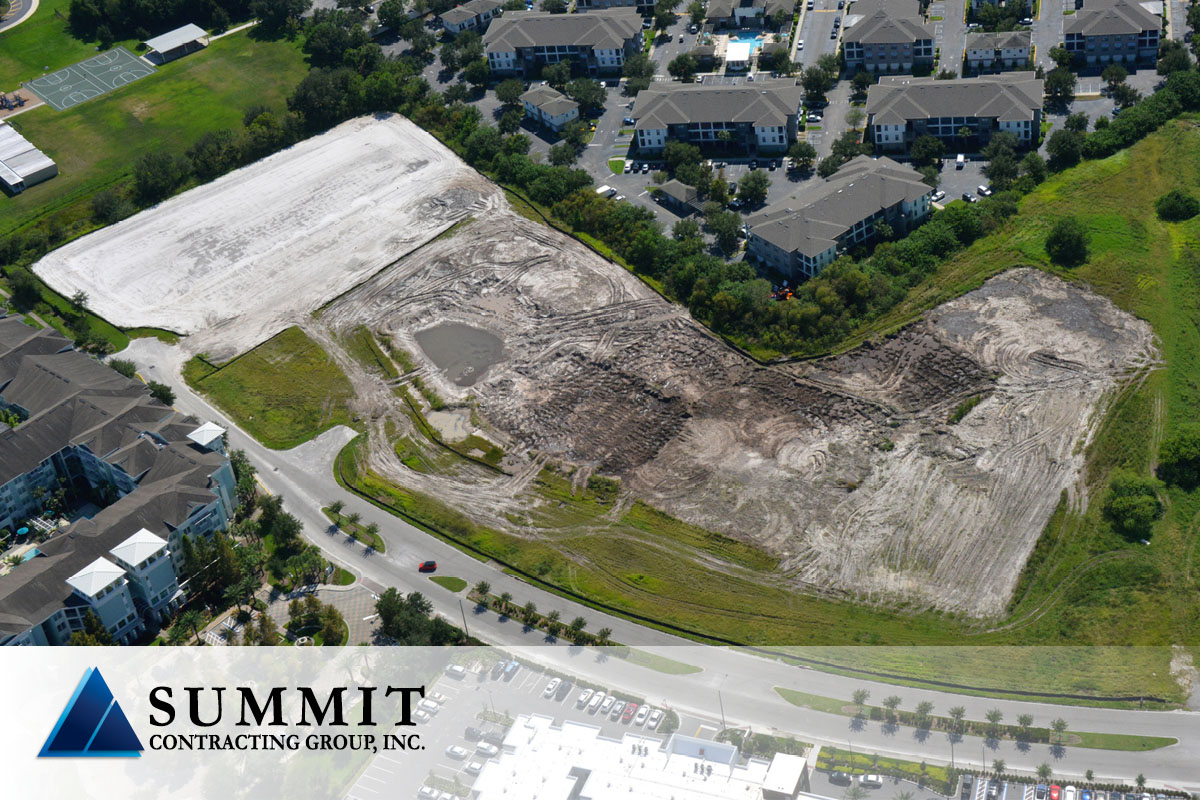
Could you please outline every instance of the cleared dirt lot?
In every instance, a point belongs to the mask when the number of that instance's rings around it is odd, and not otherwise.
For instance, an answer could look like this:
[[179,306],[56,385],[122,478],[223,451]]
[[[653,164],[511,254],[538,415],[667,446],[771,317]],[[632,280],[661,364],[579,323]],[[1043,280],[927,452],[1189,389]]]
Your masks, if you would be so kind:
[[152,326],[192,334],[207,330],[225,331],[211,340],[210,355],[219,359],[245,350],[281,329],[291,319],[321,305],[463,217],[494,190],[450,152],[403,117],[364,118],[347,122],[328,132],[168,200],[158,206],[51,252],[34,267],[38,275],[67,297],[80,289],[88,294],[90,308],[120,326]]
[[[938,310],[893,338],[831,360],[763,369],[715,341],[681,309],[662,301],[634,277],[569,240],[500,208],[445,239],[434,243],[340,299],[322,318],[337,332],[365,325],[425,362],[421,372],[441,397],[473,406],[486,432],[506,446],[516,478],[498,479],[475,473],[446,477],[412,472],[379,440],[371,450],[372,467],[404,486],[446,497],[481,522],[533,537],[539,533],[510,524],[507,513],[529,500],[521,494],[533,466],[526,453],[578,467],[577,482],[593,471],[622,478],[623,490],[681,519],[758,544],[783,558],[783,571],[797,587],[990,615],[1001,611],[1061,491],[1075,486],[1097,405],[1125,372],[1154,358],[1150,329],[1098,296],[1033,270],[1014,270]],[[504,352],[465,386],[449,377],[421,350],[418,334],[448,323],[471,326],[501,338]],[[959,402],[976,395],[986,396],[959,424],[946,424]]]
[[[623,269],[569,238],[511,212],[500,192],[406,120],[356,121],[57,251],[38,264],[37,271],[62,293],[85,290],[97,311],[124,325],[155,325],[193,333],[179,347],[221,361],[296,323],[337,361],[356,389],[349,411],[371,434],[367,457],[373,470],[401,486],[425,493],[484,524],[526,538],[553,538],[531,511],[547,501],[530,487],[548,460],[582,486],[594,472],[622,480],[614,520],[636,497],[682,520],[756,544],[782,559],[779,573],[766,578],[810,591],[987,615],[1001,613],[1035,542],[1064,489],[1078,494],[1083,453],[1104,401],[1121,378],[1156,359],[1150,328],[1094,294],[1034,270],[1013,269],[884,341],[820,362],[762,368],[730,349]],[[494,443],[503,449],[504,474],[436,452],[422,460],[420,435],[396,387],[418,378],[449,405],[431,418],[444,437],[472,441],[480,456]],[[390,377],[354,358],[346,344],[363,328],[415,362]],[[983,398],[960,422],[947,422],[963,400]],[[716,575],[729,564],[699,556]],[[456,221],[466,221],[444,237],[433,238]],[[309,312],[337,296],[317,319]]]

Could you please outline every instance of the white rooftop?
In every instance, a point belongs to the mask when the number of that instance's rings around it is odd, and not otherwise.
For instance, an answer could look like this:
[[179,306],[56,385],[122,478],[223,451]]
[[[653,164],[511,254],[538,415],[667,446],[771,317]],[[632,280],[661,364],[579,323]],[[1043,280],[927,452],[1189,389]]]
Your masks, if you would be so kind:
[[730,41],[727,47],[726,54],[726,61],[740,63],[745,62],[749,62],[751,55],[751,43],[747,42],[736,42]]
[[208,34],[205,30],[194,24],[189,24],[145,41],[147,48],[160,53],[164,53],[197,40],[206,38]]
[[793,796],[799,790],[807,768],[807,761],[804,757],[782,753],[777,753],[773,758],[767,771],[762,787],[764,791],[776,792],[788,796]]
[[218,440],[225,434],[225,430],[210,421],[205,423],[187,435],[188,439],[201,447],[207,448],[214,442]]
[[473,796],[481,800],[558,800],[572,796],[572,789],[591,800],[739,800],[759,800],[768,765],[765,761],[754,759],[739,767],[736,747],[674,735],[667,740],[636,732],[625,733],[620,740],[601,737],[599,726],[567,721],[559,728],[554,727],[552,718],[541,715],[523,715],[509,731],[500,756],[487,762],[473,786]]
[[69,585],[90,597],[94,597],[98,592],[118,578],[124,575],[125,571],[102,556],[66,580]]
[[135,566],[164,548],[168,544],[165,540],[144,528],[139,530],[109,551],[112,555],[128,564]]

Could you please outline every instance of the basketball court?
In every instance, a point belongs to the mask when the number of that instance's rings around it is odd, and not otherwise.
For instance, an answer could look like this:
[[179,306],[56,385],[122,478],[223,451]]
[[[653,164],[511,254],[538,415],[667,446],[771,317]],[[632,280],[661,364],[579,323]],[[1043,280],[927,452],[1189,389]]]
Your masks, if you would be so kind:
[[56,110],[62,111],[154,73],[156,69],[121,46],[114,49],[60,70],[26,82],[26,86]]

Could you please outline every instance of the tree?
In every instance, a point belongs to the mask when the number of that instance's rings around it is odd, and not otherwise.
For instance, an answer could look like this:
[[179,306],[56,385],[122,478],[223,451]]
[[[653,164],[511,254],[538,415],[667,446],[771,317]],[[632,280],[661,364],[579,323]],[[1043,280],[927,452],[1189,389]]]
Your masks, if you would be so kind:
[[481,580],[477,582],[473,588],[473,592],[481,597],[485,597],[490,594],[491,587],[489,582],[485,580]]
[[841,166],[843,162],[835,156],[828,156],[820,161],[817,167],[817,172],[820,177],[824,178],[828,178],[834,174]]
[[1105,81],[1110,92],[1118,85],[1124,83],[1129,73],[1121,64],[1113,63],[1106,67],[1101,74],[1101,78]]
[[1046,143],[1046,149],[1049,156],[1049,165],[1056,170],[1061,170],[1073,166],[1079,162],[1082,152],[1083,135],[1074,132],[1062,129],[1053,132]]
[[828,73],[818,67],[809,67],[802,73],[800,81],[805,93],[805,100],[809,103],[820,101],[832,83]]
[[918,168],[918,172],[922,175],[922,181],[927,185],[936,190],[939,186],[941,178],[938,167],[931,165]]
[[1121,109],[1125,109],[1138,103],[1141,99],[1141,95],[1139,91],[1127,84],[1120,84],[1113,90],[1112,95],[1115,106]]
[[996,759],[993,761],[992,770],[998,776],[1003,776],[1006,765],[1005,761],[1002,759]]
[[513,597],[511,593],[506,591],[499,596],[501,611],[502,614],[507,614],[509,610],[509,607],[512,601]]
[[799,140],[789,148],[788,155],[791,159],[796,169],[805,172],[811,171],[818,155],[814,146],[807,141]]
[[1057,47],[1049,49],[1049,56],[1058,68],[1068,68],[1072,62],[1072,55],[1069,51],[1062,47]]
[[1034,184],[1039,184],[1043,182],[1047,176],[1047,166],[1045,160],[1035,152],[1031,151],[1022,158],[1019,169],[1022,176],[1027,176],[1032,180]]
[[900,697],[896,695],[890,695],[882,701],[883,706],[887,709],[889,720],[894,720],[896,710],[902,701]]
[[398,30],[408,19],[405,9],[405,0],[385,0],[377,8],[377,18],[382,26],[394,31]]
[[545,66],[542,71],[542,78],[550,85],[554,88],[561,91],[571,79],[571,69],[569,61],[561,61]]
[[175,400],[175,395],[173,391],[168,385],[155,381],[150,381],[146,384],[151,397],[168,406],[172,406]]
[[340,500],[336,500],[331,502],[328,508],[331,513],[336,517],[340,517],[342,511],[344,510],[345,506],[344,502]]
[[495,88],[495,94],[497,99],[505,106],[518,106],[520,103],[520,97],[525,91],[525,87],[523,82],[513,78],[509,78],[499,83]]
[[586,620],[581,616],[576,616],[569,625],[569,629],[571,633],[572,640],[578,642],[583,636],[583,631],[587,624]]
[[1136,778],[1135,781],[1137,788],[1140,790],[1144,789],[1147,781],[1143,774],[1139,773]]
[[604,106],[607,96],[606,90],[598,80],[587,78],[581,78],[570,81],[565,88],[565,94],[577,102],[585,113],[591,113],[599,110]]
[[[326,604],[322,607],[319,617],[321,625],[320,635],[325,646],[336,646],[341,644],[347,636],[348,630],[341,612],[332,605]],[[264,613],[264,617],[270,616]]]
[[157,202],[171,195],[188,178],[190,166],[186,160],[161,151],[154,151],[143,155],[136,160],[133,167],[134,193],[139,200],[146,203]]
[[607,627],[599,629],[596,635],[596,645],[602,647],[611,644],[612,629]]
[[1051,728],[1057,736],[1058,743],[1062,743],[1063,735],[1067,729],[1067,722],[1061,717],[1051,721]]
[[249,7],[250,14],[259,20],[259,25],[264,31],[272,33],[279,33],[295,25],[312,6],[311,0],[251,0]]
[[540,10],[547,13],[558,14],[566,13],[568,6],[567,0],[541,0],[539,6]]
[[[524,118],[524,114],[519,108],[513,107],[508,107],[503,112],[497,126],[499,130],[502,134],[514,134],[519,130]],[[515,138],[510,135],[506,141]],[[527,146],[524,152],[528,152]]]
[[522,609],[522,616],[526,623],[531,625],[536,622],[538,616],[536,603],[532,601],[528,601]]
[[817,63],[817,68],[825,72],[828,77],[830,87],[835,82],[839,75],[841,70],[839,59],[836,55],[828,53],[819,57]]
[[1023,734],[1027,733],[1033,722],[1033,716],[1029,714],[1020,714],[1017,718],[1018,725],[1021,729]]
[[671,60],[668,66],[668,73],[674,77],[686,82],[691,80],[695,74],[698,66],[695,58],[689,53],[682,53]]
[[1163,441],[1158,454],[1159,464],[1157,470],[1158,477],[1171,484],[1190,490],[1200,484],[1200,423],[1183,423]]
[[1069,131],[1080,133],[1086,133],[1088,126],[1088,120],[1087,115],[1081,112],[1076,112],[1068,115],[1064,122],[1064,127]]
[[1074,97],[1077,80],[1075,74],[1065,67],[1056,67],[1047,74],[1044,82],[1046,95],[1050,100],[1062,103],[1070,102]]
[[[99,192],[93,196],[91,203],[91,213],[93,220],[102,225],[110,224],[124,218],[132,212],[132,208],[129,202],[120,194],[113,190],[106,189]],[[225,131],[223,132],[232,138],[231,132]],[[213,136],[213,132],[204,136]]]
[[1037,768],[1037,775],[1040,781],[1044,782],[1048,782],[1053,774],[1051,766],[1046,762],[1042,762]]
[[933,703],[929,701],[921,701],[916,707],[917,716],[923,721],[928,719],[934,707]]
[[200,627],[203,622],[203,617],[200,611],[195,609],[191,609],[183,612],[178,615],[172,628],[172,632],[177,628],[190,633],[201,645],[203,642],[200,638]]
[[853,691],[852,698],[853,702],[858,708],[858,713],[860,716],[863,712],[863,709],[870,696],[870,691],[863,688],[860,688]]
[[652,61],[642,52],[638,52],[626,59],[622,71],[626,81],[625,94],[634,95],[648,87],[655,74],[655,67]]
[[111,359],[106,363],[115,371],[127,378],[134,378],[136,371],[136,365],[133,361],[120,359]]
[[949,713],[955,724],[955,729],[960,729],[965,715],[965,708],[962,706],[955,706],[949,709]]
[[84,616],[82,629],[73,633],[69,638],[68,642],[69,646],[109,646],[113,644],[111,634],[94,612],[88,610]]
[[1188,71],[1192,65],[1191,58],[1187,51],[1185,44],[1181,41],[1164,37],[1160,42],[1159,56],[1156,66],[1157,73],[1161,75],[1169,75],[1176,72]]
[[718,247],[727,254],[731,254],[737,251],[740,246],[738,234],[742,226],[741,216],[735,212],[719,211],[706,219],[707,228],[714,234]]
[[1127,539],[1137,541],[1149,537],[1152,523],[1162,514],[1162,506],[1158,498],[1156,481],[1128,470],[1116,470],[1110,479],[1109,489],[1104,496],[1103,513],[1116,530]]
[[1067,216],[1059,219],[1055,222],[1045,243],[1046,252],[1054,263],[1068,267],[1080,265],[1087,259],[1089,238],[1085,228],[1074,216]]
[[463,76],[466,81],[477,88],[481,87],[486,85],[490,77],[490,70],[487,62],[483,57],[469,62],[464,69]]
[[853,99],[858,100],[865,99],[871,86],[874,82],[873,76],[865,70],[861,70],[855,74],[851,80],[852,95]]
[[758,206],[765,202],[770,185],[770,181],[765,172],[758,170],[752,170],[741,179],[738,186],[738,196],[742,203],[752,206]]
[[1085,779],[1090,782],[1094,780],[1094,771],[1090,769],[1085,771]]
[[845,114],[845,120],[852,129],[860,129],[865,118],[865,112],[859,108],[852,108]]
[[549,151],[548,155],[549,163],[555,166],[570,166],[576,161],[578,154],[576,148],[567,143],[563,142],[552,146]]
[[1005,132],[1000,132],[993,135],[987,146],[983,149],[983,154],[989,161],[983,171],[996,189],[1002,191],[1008,188],[1016,178],[1018,174],[1018,162],[1016,156],[1017,141],[1012,134]]
[[1200,213],[1200,202],[1194,197],[1178,189],[1174,189],[1159,197],[1155,204],[1157,216],[1164,221],[1177,222],[1189,219]]
[[932,165],[943,156],[945,149],[943,142],[939,139],[924,133],[913,141],[910,152],[914,163],[920,166]]
[[361,514],[357,512],[351,512],[346,518],[349,523],[353,526],[357,526],[361,519]]

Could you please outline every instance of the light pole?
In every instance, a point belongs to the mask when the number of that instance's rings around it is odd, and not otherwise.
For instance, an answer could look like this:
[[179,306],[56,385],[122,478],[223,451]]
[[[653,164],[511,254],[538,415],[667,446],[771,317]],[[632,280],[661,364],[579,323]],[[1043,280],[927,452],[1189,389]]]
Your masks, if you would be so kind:
[[723,700],[721,692],[721,687],[723,686],[724,680],[728,677],[727,674],[723,674],[722,680],[719,685],[717,691],[722,723],[722,732],[727,728],[723,706]]
[[461,599],[459,599],[460,611],[462,614],[464,625],[464,632],[469,639],[469,635],[470,636],[464,607]]

